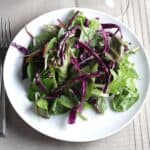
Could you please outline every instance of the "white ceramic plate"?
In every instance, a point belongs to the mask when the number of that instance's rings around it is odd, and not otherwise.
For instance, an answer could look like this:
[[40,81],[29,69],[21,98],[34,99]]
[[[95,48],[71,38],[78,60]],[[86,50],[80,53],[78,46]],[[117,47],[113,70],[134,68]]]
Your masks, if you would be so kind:
[[[136,69],[140,77],[140,81],[139,79],[137,83],[138,90],[139,88],[140,97],[138,101],[132,108],[125,112],[120,113],[114,112],[108,108],[105,115],[101,115],[97,114],[92,110],[88,110],[83,112],[84,115],[87,116],[88,120],[83,122],[79,117],[74,125],[67,125],[68,114],[53,116],[49,119],[45,119],[37,116],[32,107],[31,102],[27,98],[27,90],[26,85],[27,82],[22,80],[21,77],[22,55],[14,48],[10,46],[6,58],[4,66],[4,77],[5,87],[10,101],[12,105],[21,118],[28,124],[35,129],[41,133],[48,136],[61,140],[76,142],[80,142],[91,141],[104,138],[113,134],[117,132],[128,124],[133,118],[137,113],[142,106],[146,97],[148,91],[149,83],[149,69],[148,60],[145,53],[144,49],[140,43],[134,35],[121,23],[115,19],[108,15],[98,11],[87,9],[81,9],[77,9],[83,11],[85,15],[89,18],[99,17],[102,22],[113,23],[117,24],[121,27],[123,34],[126,39],[131,42],[133,47],[139,46],[141,51],[132,57],[132,60],[135,64]],[[42,26],[49,23],[56,24],[58,18],[64,20],[68,16],[72,9],[63,9],[50,12],[39,17],[34,20],[27,25],[29,31],[36,35],[39,31]],[[28,46],[30,41],[30,37],[26,33],[24,27],[17,35],[12,42],[15,42],[26,47]]]

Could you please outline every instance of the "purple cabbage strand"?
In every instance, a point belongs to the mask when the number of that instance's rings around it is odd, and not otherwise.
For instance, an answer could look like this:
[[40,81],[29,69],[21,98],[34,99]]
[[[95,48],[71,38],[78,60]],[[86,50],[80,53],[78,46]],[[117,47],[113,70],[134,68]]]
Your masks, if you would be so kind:
[[110,47],[109,46],[108,36],[106,32],[105,33],[104,29],[100,30],[100,31],[102,34],[104,41],[104,52],[109,52]]
[[80,64],[78,62],[77,58],[76,58],[72,56],[71,58],[71,62],[75,67],[75,68],[78,72],[82,71],[80,69]]
[[26,48],[20,45],[15,43],[11,43],[11,47],[12,46],[19,50],[22,54],[27,55],[29,54],[29,50]]
[[79,46],[86,50],[92,55],[96,58],[100,66],[102,66],[103,71],[107,73],[108,73],[108,69],[106,65],[105,65],[103,61],[95,51],[96,50],[94,50],[91,48],[86,44],[80,41],[78,41]]
[[117,29],[115,33],[113,34],[116,35],[119,30],[121,37],[122,38],[123,38],[122,31],[121,33],[121,29],[118,25],[111,23],[107,23],[105,24],[101,24],[103,29],[111,29],[116,28]]
[[78,106],[76,106],[72,108],[69,115],[68,122],[70,124],[74,124],[75,123],[78,111]]
[[82,80],[82,95],[81,102],[79,108],[79,112],[81,112],[82,111],[85,98],[86,94],[86,90],[87,84],[86,80]]
[[78,11],[76,11],[72,17],[68,22],[67,27],[68,28],[71,26],[73,22],[80,12]]
[[42,82],[38,73],[36,73],[35,80],[36,85],[37,85],[42,92],[47,93],[47,90],[45,86]]

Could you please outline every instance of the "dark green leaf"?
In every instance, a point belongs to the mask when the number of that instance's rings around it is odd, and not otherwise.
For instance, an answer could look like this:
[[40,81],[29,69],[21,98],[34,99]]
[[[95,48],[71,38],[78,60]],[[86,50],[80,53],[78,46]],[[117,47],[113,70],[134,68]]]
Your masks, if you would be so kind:
[[30,80],[33,81],[33,77],[34,78],[37,71],[39,72],[39,70],[40,72],[43,66],[42,60],[41,62],[39,61],[33,60],[29,62],[27,66],[27,75]]
[[57,26],[49,25],[44,28],[42,30],[40,34],[34,38],[30,46],[29,47],[30,51],[32,52],[43,47],[43,45],[44,45],[52,38],[57,34],[58,30]]
[[36,66],[34,62],[30,62],[27,67],[27,74],[28,78],[32,81],[35,75],[36,71]]
[[39,88],[33,83],[31,83],[28,90],[28,96],[29,100],[34,101],[35,101],[35,93],[38,92],[39,92]]
[[51,112],[54,114],[61,114],[66,112],[74,106],[71,100],[67,97],[62,95],[62,96],[59,97],[55,99],[53,104],[51,108]]
[[72,89],[66,89],[68,90],[64,91],[65,95],[71,100],[74,105],[78,105],[79,103],[79,97],[78,99],[77,94],[76,96]]
[[86,93],[85,99],[88,100],[92,95],[92,91],[94,87],[94,83],[91,81],[90,80],[87,84]]
[[59,100],[59,104],[63,105],[65,107],[71,109],[74,105],[74,101],[73,103],[72,99],[70,99],[67,97],[62,95],[61,97],[60,95],[58,102]]
[[46,78],[42,80],[48,91],[50,91],[55,87],[54,83],[55,85],[53,78],[52,77],[50,78]]
[[121,39],[118,38],[114,36],[111,38],[110,48],[111,47],[110,55],[116,60],[118,60],[120,58],[122,50],[121,49],[122,43]]

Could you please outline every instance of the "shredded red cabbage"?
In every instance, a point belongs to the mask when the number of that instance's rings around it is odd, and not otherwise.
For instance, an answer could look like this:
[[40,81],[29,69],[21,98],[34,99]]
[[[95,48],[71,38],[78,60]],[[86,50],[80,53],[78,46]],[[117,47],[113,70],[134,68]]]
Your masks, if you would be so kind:
[[87,51],[83,51],[83,52],[84,53],[80,54],[79,59],[81,61],[83,61],[87,58],[91,56]]
[[72,90],[74,94],[75,94],[78,98],[80,94],[80,90],[78,88],[74,87],[72,87]]
[[47,93],[47,90],[45,86],[42,82],[38,73],[36,73],[35,80],[36,85],[37,85],[42,92]]
[[124,50],[125,52],[129,50],[129,47],[126,45],[124,45]]
[[29,50],[26,48],[22,46],[15,43],[11,43],[11,47],[12,46],[19,50],[22,54],[27,55],[29,54]]
[[98,17],[94,18],[97,20],[100,20],[100,18]]
[[[86,93],[86,88],[87,84],[86,80],[82,80],[82,95],[81,102],[79,106],[79,112],[83,111],[82,110],[85,97]],[[80,66],[77,59],[75,57],[71,57],[71,61],[73,65],[74,64],[75,67],[78,72],[81,72]]]
[[62,91],[69,86],[71,86],[71,85],[79,82],[80,81],[86,80],[85,81],[88,79],[98,77],[100,76],[100,73],[98,72],[94,72],[96,73],[83,74],[76,77],[68,81],[67,81],[62,85],[58,88],[56,89],[51,93],[47,96],[46,97],[47,100],[50,100],[55,98],[61,95]]
[[90,97],[88,101],[90,104],[95,105],[97,103],[97,99],[94,97]]
[[82,82],[82,97],[81,102],[79,106],[76,106],[71,109],[68,121],[69,124],[74,124],[75,123],[78,111],[81,112],[83,108],[83,104],[85,99],[86,91],[87,82],[84,80]]
[[[103,87],[103,91],[105,94],[108,88],[108,86],[111,80],[111,76],[112,76],[110,72],[110,70],[109,70],[109,74],[107,74],[106,82],[104,88]],[[115,63],[111,61],[109,65],[109,69],[113,69],[115,68]]]
[[103,61],[95,51],[96,50],[91,49],[89,46],[82,42],[78,41],[80,47],[84,48],[86,50],[97,59],[100,65],[100,66],[104,66],[102,68],[106,74],[106,83],[103,89],[104,94],[105,93],[108,87],[108,85],[110,81],[110,72],[107,67]]
[[62,66],[64,61],[65,57],[64,59],[65,56],[66,42],[69,37],[75,34],[78,29],[80,30],[80,27],[79,26],[75,26],[72,30],[65,33],[64,37],[61,42],[60,41],[59,48],[57,54],[58,58],[60,58],[60,63]]
[[51,95],[44,97],[48,100],[53,100],[57,98],[57,97],[61,95],[57,95],[53,94],[54,95],[49,96]]
[[80,64],[78,62],[77,58],[76,58],[72,56],[71,58],[71,62],[75,67],[75,68],[78,72],[82,71],[80,69]]
[[27,55],[24,56],[27,57],[31,57],[29,58],[33,57],[31,58],[41,55],[42,51],[43,50],[39,49]]
[[66,29],[66,25],[59,19],[57,19],[57,20],[62,28]]
[[99,100],[94,97],[90,97],[92,98],[89,98],[88,102],[91,104],[96,111],[97,112],[99,113],[100,112],[97,107],[96,104],[97,106],[97,101]]
[[32,40],[34,37],[28,30],[26,26],[25,25],[25,30],[28,35],[29,35]]
[[79,46],[77,42],[75,45],[75,48],[79,49]]
[[84,24],[87,28],[88,27],[90,22],[86,17]]
[[106,32],[107,36],[113,37],[115,35],[111,32],[108,31]]
[[102,34],[104,41],[104,52],[109,52],[109,48],[110,50],[109,45],[108,36],[106,32],[105,33],[104,29],[100,30],[100,31]]
[[76,106],[72,108],[69,115],[68,122],[70,124],[74,124],[76,120],[78,109],[79,106]]
[[81,102],[79,108],[79,112],[81,112],[83,108],[83,104],[85,99],[86,94],[86,90],[87,84],[86,80],[82,80],[82,95]]
[[92,56],[90,56],[84,59],[84,60],[80,62],[80,65],[87,63],[89,61],[93,60],[95,58]]
[[102,65],[102,70],[103,68],[104,72],[108,73],[108,69],[101,58],[100,59],[99,55],[95,52],[96,51],[91,48],[86,44],[80,41],[78,41],[79,46],[86,50],[97,59],[97,60],[100,65],[101,67]]
[[106,24],[108,23],[104,24],[101,24],[103,29],[109,29],[116,28],[117,29],[115,33],[114,34],[114,35],[117,34],[118,30],[120,32],[121,38],[123,38],[122,31],[121,33],[121,29],[118,25],[111,23]]
[[86,74],[80,75],[70,80],[71,83],[75,83],[79,81],[85,80],[90,78],[99,77],[100,75],[100,73],[99,72],[95,72],[95,73]]
[[63,65],[64,57],[64,52],[66,47],[66,43],[65,45],[67,38],[68,40],[69,34],[70,36],[70,32],[71,31],[67,32],[62,40],[59,45],[59,49],[58,50],[57,55],[60,59],[60,64]]

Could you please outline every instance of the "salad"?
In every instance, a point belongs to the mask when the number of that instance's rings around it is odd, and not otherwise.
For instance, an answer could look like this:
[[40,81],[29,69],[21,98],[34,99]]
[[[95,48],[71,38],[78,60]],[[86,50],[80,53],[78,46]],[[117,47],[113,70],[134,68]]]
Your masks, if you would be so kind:
[[128,42],[124,41],[121,29],[117,24],[109,23],[102,23],[100,18],[88,19],[81,11],[74,11],[68,19],[64,21],[58,20],[58,24],[54,25],[51,24],[45,25],[38,36],[34,36],[28,31],[27,27],[25,28],[26,32],[31,38],[31,42],[28,48],[23,47],[17,43],[12,43],[12,46],[16,48],[24,54],[22,70],[22,75],[23,79],[27,78],[31,81],[28,90],[28,99],[34,104],[37,114],[48,119],[52,115],[61,114],[69,112],[68,119],[68,123],[71,124],[75,123],[77,116],[81,117],[82,119],[86,119],[82,113],[84,109],[92,109],[98,113],[104,114],[108,106],[107,105],[109,102],[111,109],[117,112],[122,112],[127,110],[136,103],[139,98],[139,93],[136,87],[135,80],[138,80],[138,75],[134,67],[134,64],[129,60],[129,56],[137,51],[139,48],[130,49]]

